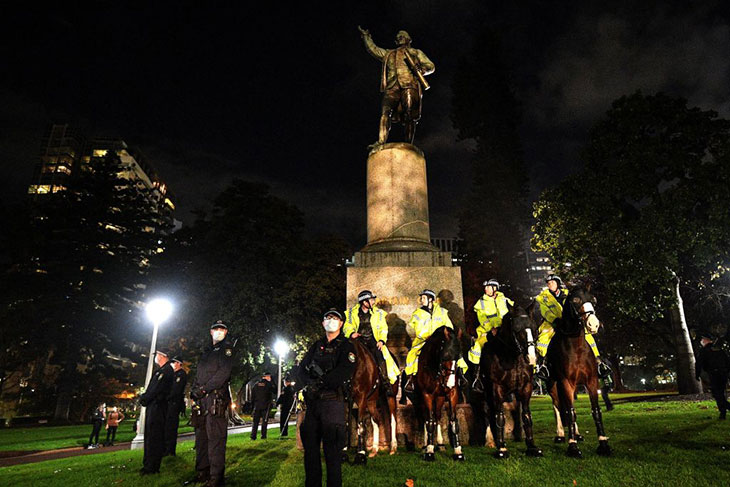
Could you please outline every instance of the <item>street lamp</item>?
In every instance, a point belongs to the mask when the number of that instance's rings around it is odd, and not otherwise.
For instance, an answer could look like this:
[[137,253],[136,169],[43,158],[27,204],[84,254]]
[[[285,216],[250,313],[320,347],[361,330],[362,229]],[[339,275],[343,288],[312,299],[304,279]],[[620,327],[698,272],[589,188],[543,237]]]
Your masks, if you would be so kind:
[[[145,391],[151,379],[154,363],[158,330],[159,326],[167,320],[172,313],[172,303],[168,300],[164,298],[157,298],[148,302],[145,308],[145,312],[148,319],[153,325],[153,331],[151,345],[145,382]],[[144,447],[144,425],[146,408],[142,406],[138,420],[137,433],[131,444],[131,449],[140,449]]]
[[274,345],[274,349],[278,357],[278,388],[277,399],[281,394],[281,386],[282,362],[283,358],[288,352],[290,348],[288,343],[278,338]]

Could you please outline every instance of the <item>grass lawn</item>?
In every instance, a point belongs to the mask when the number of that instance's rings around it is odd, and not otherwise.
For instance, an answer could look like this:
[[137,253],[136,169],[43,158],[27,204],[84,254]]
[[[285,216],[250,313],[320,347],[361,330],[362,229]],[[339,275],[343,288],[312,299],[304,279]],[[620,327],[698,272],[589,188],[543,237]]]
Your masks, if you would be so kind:
[[[438,453],[436,463],[425,464],[418,453],[402,450],[395,456],[381,455],[369,461],[366,467],[344,466],[344,486],[400,486],[409,478],[414,479],[416,486],[455,486],[490,485],[509,486],[598,485],[602,486],[691,485],[730,485],[730,422],[720,422],[713,404],[709,402],[648,402],[618,403],[615,410],[603,415],[614,453],[609,459],[595,455],[597,441],[586,398],[582,395],[578,403],[579,425],[587,440],[581,444],[584,455],[582,461],[565,457],[565,445],[553,445],[554,428],[550,403],[544,399],[535,399],[533,406],[537,443],[544,449],[545,457],[537,459],[524,457],[524,444],[509,443],[512,456],[500,462],[491,457],[492,449],[465,447],[466,463],[455,463],[450,458],[450,451]],[[165,458],[160,476],[139,478],[142,452],[122,451],[2,468],[0,474],[4,485],[73,486],[119,485],[178,486],[193,475],[192,441],[179,444],[177,458]],[[302,455],[295,447],[293,440],[278,440],[274,429],[269,439],[251,442],[246,434],[230,436],[227,454],[227,486],[271,485],[285,487],[304,485]]]
[[[47,450],[87,445],[92,429],[92,424],[60,426],[39,426],[27,428],[6,428],[0,429],[0,451],[16,450]],[[131,441],[135,435],[133,428],[133,420],[124,420],[117,429],[115,442]],[[194,431],[192,427],[186,426],[188,418],[181,418],[179,433]],[[99,438],[101,444],[106,438],[106,430],[102,427]]]

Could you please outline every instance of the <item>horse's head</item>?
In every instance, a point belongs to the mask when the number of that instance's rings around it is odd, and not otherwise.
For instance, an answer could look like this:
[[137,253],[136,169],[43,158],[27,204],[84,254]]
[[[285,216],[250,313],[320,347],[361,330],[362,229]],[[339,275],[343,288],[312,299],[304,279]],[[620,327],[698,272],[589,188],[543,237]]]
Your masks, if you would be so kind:
[[421,353],[425,363],[430,371],[444,387],[454,387],[456,380],[456,363],[461,356],[461,349],[459,339],[459,331],[443,326],[436,329],[428,339]]
[[586,288],[578,286],[571,289],[567,298],[563,312],[563,330],[567,335],[570,331],[579,332],[581,326],[587,334],[593,334],[597,332],[600,326],[600,321],[596,315],[594,305],[596,301],[593,296]]
[[505,343],[512,343],[518,353],[528,353],[531,362],[535,362],[534,349],[534,338],[536,335],[536,328],[535,323],[530,314],[526,309],[519,305],[512,306],[507,302],[508,313],[503,316],[499,333],[503,334],[501,339]]

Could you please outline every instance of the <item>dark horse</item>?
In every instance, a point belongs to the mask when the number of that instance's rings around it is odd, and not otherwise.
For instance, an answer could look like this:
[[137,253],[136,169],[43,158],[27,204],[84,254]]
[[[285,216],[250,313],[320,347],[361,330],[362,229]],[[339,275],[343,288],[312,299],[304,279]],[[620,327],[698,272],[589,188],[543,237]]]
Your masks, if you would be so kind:
[[595,333],[600,325],[593,306],[594,298],[585,288],[577,286],[570,291],[563,310],[562,317],[553,323],[555,334],[548,348],[547,357],[550,373],[550,381],[548,386],[554,405],[558,408],[563,426],[567,425],[569,447],[566,455],[573,457],[583,456],[577,444],[576,429],[576,414],[574,406],[575,389],[580,385],[584,385],[588,392],[599,442],[597,453],[604,456],[611,455],[611,450],[604,429],[598,395],[598,377],[596,357],[585,339],[586,332]]
[[530,318],[525,309],[519,306],[513,307],[508,304],[509,312],[503,317],[502,324],[484,347],[480,363],[481,378],[485,386],[485,393],[489,411],[489,423],[495,439],[496,449],[495,458],[507,458],[509,455],[505,440],[505,421],[504,404],[509,394],[514,394],[520,406],[528,456],[539,457],[544,453],[534,444],[530,401],[533,390],[533,377],[535,354],[533,337],[535,336],[534,322]]
[[445,326],[441,326],[427,339],[419,355],[418,369],[415,378],[415,396],[421,400],[415,406],[420,428],[425,424],[426,431],[424,461],[435,461],[434,449],[434,435],[439,424],[444,404],[448,398],[449,436],[454,450],[453,459],[459,461],[464,460],[459,438],[459,427],[456,418],[456,407],[459,397],[459,392],[456,368],[458,360],[461,356],[461,349],[457,331]]
[[[370,456],[376,456],[379,445],[379,429],[385,429],[388,424],[384,419],[389,415],[390,433],[390,454],[394,454],[397,450],[396,429],[396,403],[395,396],[398,386],[397,382],[393,385],[381,383],[378,366],[372,354],[358,339],[350,339],[350,342],[354,345],[357,357],[357,364],[351,380],[351,387],[347,418],[347,442],[343,452],[343,460],[347,459],[347,449],[350,444],[350,420],[353,415],[353,405],[357,405],[357,434],[358,438],[357,449],[354,459],[355,464],[367,464],[365,433],[366,435],[365,421],[369,416],[373,425],[373,438]],[[392,388],[392,394],[388,397],[386,388]]]

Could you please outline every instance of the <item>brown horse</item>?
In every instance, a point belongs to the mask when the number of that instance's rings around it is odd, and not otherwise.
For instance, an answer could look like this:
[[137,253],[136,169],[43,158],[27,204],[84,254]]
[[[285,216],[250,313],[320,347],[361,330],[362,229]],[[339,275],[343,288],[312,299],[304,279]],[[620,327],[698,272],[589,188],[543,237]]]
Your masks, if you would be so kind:
[[[350,445],[350,420],[353,416],[353,405],[357,405],[357,432],[358,440],[354,463],[363,465],[367,463],[365,434],[366,436],[365,420],[369,417],[373,426],[373,436],[370,457],[374,456],[378,453],[380,428],[387,431],[387,425],[390,424],[390,454],[395,454],[397,449],[396,430],[396,402],[395,397],[398,387],[398,383],[392,385],[382,383],[376,361],[372,354],[359,339],[349,339],[355,348],[357,359],[356,367],[351,380],[351,388],[347,414],[347,442],[343,452],[343,460],[347,461],[347,450]],[[391,388],[393,394],[387,395],[386,388]],[[385,416],[389,416],[389,421],[385,421]]]
[[594,297],[583,287],[577,286],[572,289],[567,297],[561,318],[552,323],[556,332],[548,348],[547,359],[550,372],[550,381],[548,385],[554,406],[558,408],[563,425],[568,425],[568,446],[567,455],[573,457],[583,457],[576,441],[576,414],[574,406],[574,400],[576,389],[580,384],[585,386],[589,396],[599,442],[597,453],[604,456],[612,455],[604,429],[598,395],[598,377],[596,357],[585,339],[586,332],[595,333],[600,325],[593,306]]
[[454,450],[453,459],[457,461],[463,461],[464,457],[459,438],[459,426],[456,417],[456,407],[459,397],[459,389],[456,369],[458,360],[461,356],[461,351],[458,332],[445,326],[441,326],[427,339],[419,355],[419,364],[415,379],[415,397],[420,399],[418,404],[414,404],[419,422],[419,428],[425,424],[426,431],[424,461],[435,461],[434,434],[440,421],[441,413],[445,402],[448,406],[449,428],[449,437]]
[[534,443],[530,401],[533,390],[533,377],[535,354],[533,338],[535,334],[534,324],[525,309],[519,306],[513,307],[508,304],[508,313],[502,318],[502,324],[484,347],[480,363],[481,378],[485,386],[485,394],[489,410],[490,428],[494,435],[496,448],[495,457],[502,459],[509,456],[505,440],[505,422],[504,403],[513,392],[520,406],[528,456],[540,457],[544,454]]

